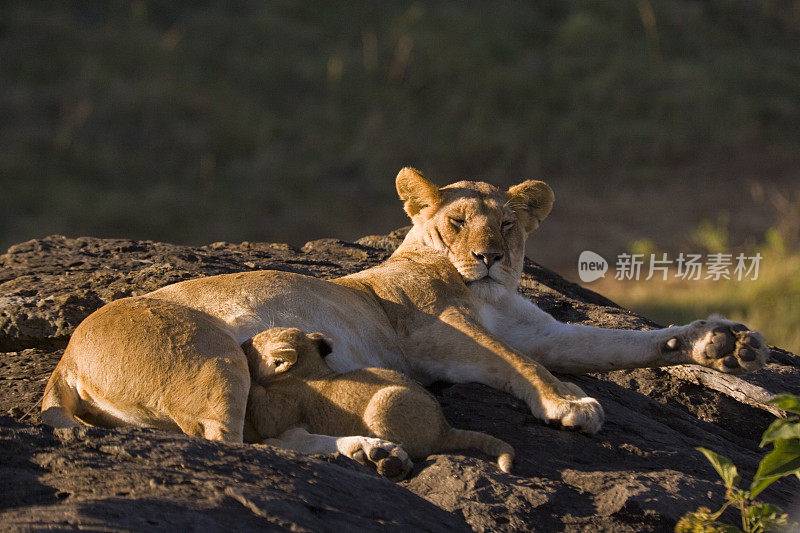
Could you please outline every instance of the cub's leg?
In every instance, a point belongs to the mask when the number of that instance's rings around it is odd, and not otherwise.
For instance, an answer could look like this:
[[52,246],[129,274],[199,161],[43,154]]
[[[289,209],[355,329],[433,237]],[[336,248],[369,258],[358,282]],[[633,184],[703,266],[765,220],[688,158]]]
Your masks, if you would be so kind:
[[369,401],[364,413],[364,421],[374,435],[380,438],[401,443],[412,459],[424,458],[434,453],[447,451],[472,449],[497,457],[500,468],[505,472],[510,472],[514,455],[513,448],[501,440],[481,432],[454,429],[446,421],[437,400],[418,385],[411,384],[384,387],[376,392]]
[[390,441],[402,443],[403,447],[411,458],[423,458],[432,453],[438,448],[447,424],[435,399],[405,386],[397,385],[389,385],[376,391],[367,404],[363,417],[364,422],[374,436]]
[[358,436],[336,437],[309,433],[304,427],[295,427],[284,432],[275,438],[264,440],[263,443],[281,448],[288,449],[307,454],[321,454],[340,453],[366,466],[373,468],[380,474],[390,479],[402,479],[412,469],[413,464],[408,455],[400,446],[382,439]]

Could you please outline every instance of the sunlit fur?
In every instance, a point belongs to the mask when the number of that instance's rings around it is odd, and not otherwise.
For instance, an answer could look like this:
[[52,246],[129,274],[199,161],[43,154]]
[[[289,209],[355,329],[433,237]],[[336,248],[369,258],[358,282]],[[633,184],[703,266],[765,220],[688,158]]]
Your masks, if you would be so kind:
[[[301,424],[315,433],[333,435],[368,434],[389,441],[401,443],[411,459],[422,459],[434,453],[462,449],[475,449],[497,457],[500,468],[505,472],[510,472],[514,451],[510,445],[485,433],[455,429],[448,425],[437,399],[420,385],[399,372],[387,369],[367,368],[341,374],[334,373],[325,363],[319,351],[321,335],[307,335],[295,328],[272,328],[258,334],[243,348],[252,366],[266,370],[255,377],[248,400],[247,418],[262,439],[273,438],[290,428]],[[286,352],[292,352],[292,363],[287,364]],[[404,477],[407,471],[397,477]]]
[[[391,257],[379,265],[338,279],[325,280],[282,271],[249,271],[183,281],[143,295],[114,301],[89,316],[78,326],[48,383],[42,402],[42,421],[56,427],[73,427],[83,421],[105,425],[149,425],[215,439],[241,442],[245,437],[244,416],[250,381],[248,362],[239,344],[274,326],[317,332],[335,340],[333,352],[324,361],[339,374],[372,366],[403,372],[424,385],[441,379],[457,383],[477,382],[508,392],[526,402],[535,417],[594,434],[605,419],[601,405],[572,383],[560,381],[550,371],[577,373],[694,363],[731,373],[759,369],[769,357],[769,347],[759,334],[717,316],[684,326],[648,331],[615,330],[561,323],[515,291],[522,270],[525,238],[550,212],[554,199],[552,190],[541,181],[527,180],[504,191],[484,182],[464,181],[440,188],[408,166],[399,172],[395,186],[414,227]],[[309,453],[341,452],[351,457],[394,448],[394,444],[367,436],[331,437],[292,430],[278,437],[281,445]],[[259,372],[279,370],[279,365],[291,364],[289,347],[273,368],[260,367]]]
[[[408,194],[429,194],[428,200],[416,204],[428,204],[411,216],[415,224],[410,238],[421,242],[430,247],[444,252],[468,285],[474,292],[489,293],[496,291],[493,285],[498,284],[509,290],[515,289],[522,271],[527,233],[536,227],[541,219],[548,214],[552,205],[552,191],[542,182],[529,181],[530,186],[506,191],[484,182],[461,181],[439,189],[437,194],[430,194],[430,190],[423,186],[408,185]],[[488,267],[479,256],[502,254],[501,258]],[[421,180],[421,175],[409,174],[409,181]],[[532,188],[541,194],[534,196],[529,195]]]

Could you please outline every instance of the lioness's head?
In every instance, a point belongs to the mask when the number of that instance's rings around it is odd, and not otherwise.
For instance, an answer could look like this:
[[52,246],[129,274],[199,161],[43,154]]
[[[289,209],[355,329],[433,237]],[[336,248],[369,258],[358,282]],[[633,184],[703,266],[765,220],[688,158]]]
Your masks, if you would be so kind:
[[522,272],[526,236],[551,212],[554,196],[550,187],[542,181],[527,180],[504,191],[485,182],[463,181],[439,188],[414,169],[406,166],[399,173],[396,180],[397,191],[414,226],[405,240],[420,243],[444,252],[468,285],[474,289],[484,285],[500,284],[510,288],[515,287]]

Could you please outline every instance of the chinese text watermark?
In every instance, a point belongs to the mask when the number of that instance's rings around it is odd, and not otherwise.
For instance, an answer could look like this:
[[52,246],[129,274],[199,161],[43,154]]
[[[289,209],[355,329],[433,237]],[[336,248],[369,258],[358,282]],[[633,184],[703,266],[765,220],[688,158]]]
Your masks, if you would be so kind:
[[[686,280],[757,280],[759,272],[759,267],[762,257],[760,253],[753,255],[725,253],[693,254],[680,252],[677,257],[670,257],[667,253],[655,254],[637,254],[621,253],[616,258],[614,279],[619,280],[642,280],[660,279],[665,281],[671,278]],[[588,250],[581,253],[579,257],[578,271],[581,281],[588,283],[604,277],[609,267],[608,262],[598,254]]]

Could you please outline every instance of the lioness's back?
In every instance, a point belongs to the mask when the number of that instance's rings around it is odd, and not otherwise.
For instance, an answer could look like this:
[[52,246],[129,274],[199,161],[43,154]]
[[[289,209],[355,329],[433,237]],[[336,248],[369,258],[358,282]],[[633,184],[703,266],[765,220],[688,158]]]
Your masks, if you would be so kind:
[[158,289],[146,296],[178,303],[203,312],[220,319],[226,324],[232,337],[239,343],[272,326],[292,326],[307,331],[318,331],[336,340],[336,350],[328,359],[328,365],[340,372],[371,366],[384,366],[412,372],[399,345],[396,333],[389,322],[383,309],[376,300],[353,287],[291,272],[263,270],[213,276],[184,281]]

